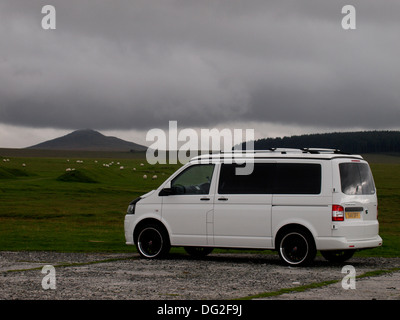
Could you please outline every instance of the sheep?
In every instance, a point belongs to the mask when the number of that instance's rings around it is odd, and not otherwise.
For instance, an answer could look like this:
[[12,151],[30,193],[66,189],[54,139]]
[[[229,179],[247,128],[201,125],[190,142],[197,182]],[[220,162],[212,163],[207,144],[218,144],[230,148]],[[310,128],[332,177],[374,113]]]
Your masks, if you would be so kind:
[[71,168],[67,168],[66,171],[67,172],[71,171]]
[[133,168],[133,171],[136,171],[136,168]]
[[140,163],[140,166],[144,166],[144,164],[142,163]]
[[120,166],[120,170],[123,170],[124,168],[124,166]]
[[23,162],[22,167],[26,167],[26,164],[24,163]]
[[143,175],[143,179],[147,179],[147,175]]
[[152,179],[154,180],[157,179],[157,175],[153,175]]

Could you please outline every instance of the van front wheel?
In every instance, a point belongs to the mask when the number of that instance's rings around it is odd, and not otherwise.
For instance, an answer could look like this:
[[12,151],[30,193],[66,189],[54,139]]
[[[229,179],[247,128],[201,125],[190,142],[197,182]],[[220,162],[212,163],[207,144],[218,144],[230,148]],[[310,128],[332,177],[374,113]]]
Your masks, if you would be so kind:
[[279,244],[278,249],[280,257],[285,264],[292,266],[303,266],[311,262],[315,258],[316,254],[316,249],[314,241],[312,236],[306,231],[300,228],[294,228],[287,231],[279,237],[278,244]]
[[170,245],[168,235],[162,228],[155,224],[150,224],[143,227],[140,231],[137,238],[136,245],[139,253],[143,258],[154,259],[164,257],[168,253],[170,249]]

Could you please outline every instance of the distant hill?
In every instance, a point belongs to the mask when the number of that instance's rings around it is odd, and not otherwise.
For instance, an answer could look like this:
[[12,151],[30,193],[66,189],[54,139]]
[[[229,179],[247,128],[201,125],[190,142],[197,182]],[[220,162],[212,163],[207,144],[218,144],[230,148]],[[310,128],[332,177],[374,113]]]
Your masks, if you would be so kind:
[[312,134],[278,138],[265,138],[254,141],[254,150],[266,150],[272,148],[323,148],[338,149],[344,152],[355,154],[376,153],[381,153],[400,152],[400,131],[361,131],[357,132],[340,132],[320,134]]
[[147,147],[131,142],[126,141],[115,137],[106,136],[97,131],[89,129],[78,130],[64,136],[35,145],[27,148],[28,149],[53,150],[100,151],[143,151],[147,150]]

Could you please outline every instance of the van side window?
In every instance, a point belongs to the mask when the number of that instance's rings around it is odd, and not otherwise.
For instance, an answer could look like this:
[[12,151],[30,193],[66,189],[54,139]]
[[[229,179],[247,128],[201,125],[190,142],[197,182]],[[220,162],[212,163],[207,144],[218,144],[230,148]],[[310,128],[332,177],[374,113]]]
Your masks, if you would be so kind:
[[373,194],[375,193],[375,189],[371,171],[366,163],[340,163],[339,166],[340,171],[341,187],[343,193],[349,195],[362,195]]
[[219,182],[218,191],[219,194],[267,194],[272,192],[272,184],[273,180],[274,164],[262,163],[255,163],[253,172],[249,175],[235,175],[236,168],[241,166],[236,164],[222,164]]
[[274,194],[319,194],[321,191],[321,164],[297,163],[278,163],[276,167],[276,176],[274,186]]
[[207,164],[205,165],[194,165],[189,167],[181,173],[171,181],[171,187],[175,194],[184,194],[188,195],[201,194],[208,194],[214,169],[215,164]]

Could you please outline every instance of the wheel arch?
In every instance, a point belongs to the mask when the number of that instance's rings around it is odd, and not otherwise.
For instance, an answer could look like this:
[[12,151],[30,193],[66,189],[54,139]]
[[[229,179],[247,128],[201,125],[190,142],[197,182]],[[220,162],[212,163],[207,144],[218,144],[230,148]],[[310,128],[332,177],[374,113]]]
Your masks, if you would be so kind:
[[314,244],[314,246],[316,246],[316,242],[314,234],[310,229],[309,227],[304,225],[300,223],[289,223],[280,227],[275,234],[274,241],[274,246],[275,250],[279,250],[278,246],[279,244],[279,239],[284,235],[291,230],[296,229],[300,229],[309,234],[313,240]]
[[156,225],[163,229],[168,237],[168,240],[170,240],[170,238],[168,230],[162,222],[158,219],[149,217],[142,220],[135,226],[133,233],[133,239],[135,244],[137,244],[137,238],[139,234],[140,230],[141,230],[145,227],[144,226],[151,224]]

